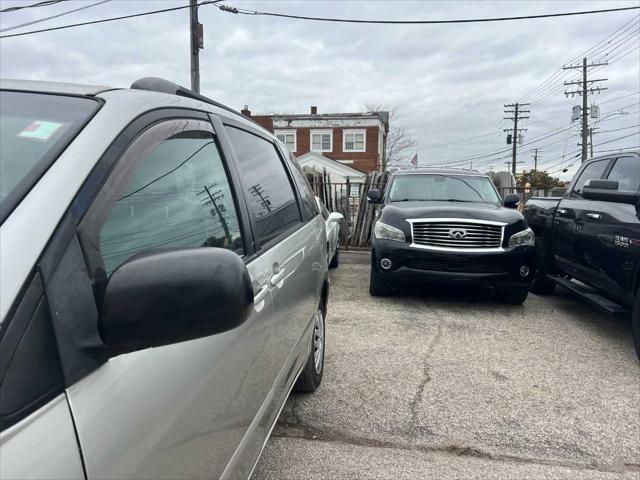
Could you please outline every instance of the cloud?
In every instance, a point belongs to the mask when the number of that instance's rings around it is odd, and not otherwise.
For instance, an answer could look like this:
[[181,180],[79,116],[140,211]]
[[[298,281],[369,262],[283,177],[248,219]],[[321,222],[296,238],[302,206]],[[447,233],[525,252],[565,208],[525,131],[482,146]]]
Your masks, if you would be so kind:
[[[300,21],[260,16],[231,15],[208,5],[200,8],[200,20],[204,25],[204,49],[201,53],[201,92],[238,109],[246,103],[253,112],[302,113],[316,104],[321,112],[357,111],[367,99],[398,108],[404,124],[410,127],[419,142],[417,148],[421,164],[444,162],[508,149],[502,129],[510,125],[503,117],[503,105],[520,99],[568,62],[638,15],[630,12],[499,23],[440,25],[360,25]],[[0,40],[0,73],[1,77],[67,81],[126,87],[142,76],[161,76],[189,86],[189,16],[186,10],[36,35]],[[398,1],[230,1],[226,3],[254,10],[296,13],[301,15],[381,19],[458,18],[519,15],[636,5],[627,1],[556,2]],[[570,75],[561,75],[538,95],[533,96],[531,119],[524,123],[528,140],[569,124],[570,109],[575,100],[564,98],[562,81]],[[628,52],[627,56],[593,74],[607,79],[608,90],[593,99],[600,102],[640,90],[637,20],[628,32],[632,35],[614,53]],[[22,29],[31,29],[183,5],[184,0],[148,1],[115,1]],[[521,149],[522,167],[532,167],[532,147],[540,147],[541,166],[554,164],[577,150],[575,128],[572,136],[563,134]],[[1,29],[69,9],[67,3],[49,7],[23,10],[0,16]],[[601,126],[601,131],[639,124],[638,105],[627,108],[629,114],[610,117]],[[640,100],[637,94],[601,106],[604,115]],[[639,145],[640,135],[606,145],[610,148]],[[497,166],[505,160],[500,153],[474,165]],[[620,133],[601,133],[599,142],[615,139]],[[3,7],[17,3],[5,0]]]

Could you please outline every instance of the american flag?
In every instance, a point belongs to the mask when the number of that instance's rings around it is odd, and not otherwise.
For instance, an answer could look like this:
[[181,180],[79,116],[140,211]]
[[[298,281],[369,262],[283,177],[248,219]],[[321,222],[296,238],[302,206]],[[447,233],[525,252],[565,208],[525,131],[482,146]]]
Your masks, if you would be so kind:
[[412,164],[414,168],[417,168],[418,164],[418,159],[417,152],[412,158],[410,162]]

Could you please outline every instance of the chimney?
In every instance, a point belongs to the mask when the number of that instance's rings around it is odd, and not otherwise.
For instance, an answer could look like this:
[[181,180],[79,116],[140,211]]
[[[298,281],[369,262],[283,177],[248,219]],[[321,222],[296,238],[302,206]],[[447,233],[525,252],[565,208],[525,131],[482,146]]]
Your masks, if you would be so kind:
[[245,105],[243,109],[241,110],[241,114],[248,117],[251,117],[251,113],[248,108],[248,105]]
[[311,106],[310,109],[310,111],[312,115],[316,115],[317,113],[317,106]]

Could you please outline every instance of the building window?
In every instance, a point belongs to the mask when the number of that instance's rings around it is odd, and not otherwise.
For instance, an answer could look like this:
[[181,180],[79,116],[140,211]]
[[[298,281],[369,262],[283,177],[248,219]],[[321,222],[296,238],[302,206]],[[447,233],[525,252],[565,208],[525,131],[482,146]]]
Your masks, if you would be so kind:
[[296,130],[276,130],[275,135],[278,140],[285,144],[285,146],[292,152],[297,152]]
[[332,131],[328,130],[324,131],[311,131],[311,150],[318,152],[331,152],[333,149],[333,136]]
[[343,152],[366,152],[366,130],[343,130]]

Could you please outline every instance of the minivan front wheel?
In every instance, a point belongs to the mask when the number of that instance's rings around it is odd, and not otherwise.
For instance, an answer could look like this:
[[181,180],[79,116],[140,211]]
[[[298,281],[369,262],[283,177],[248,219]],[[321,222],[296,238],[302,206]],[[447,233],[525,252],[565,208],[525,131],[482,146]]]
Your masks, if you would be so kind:
[[325,338],[325,316],[323,308],[319,307],[315,313],[313,318],[312,339],[312,345],[310,353],[306,363],[294,387],[294,391],[300,393],[310,393],[316,390],[320,384],[322,379],[324,368]]

